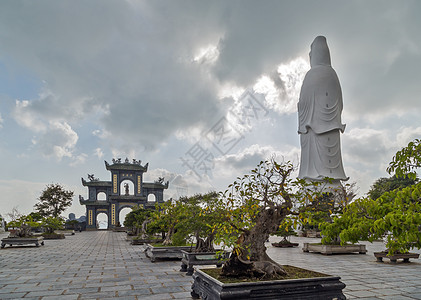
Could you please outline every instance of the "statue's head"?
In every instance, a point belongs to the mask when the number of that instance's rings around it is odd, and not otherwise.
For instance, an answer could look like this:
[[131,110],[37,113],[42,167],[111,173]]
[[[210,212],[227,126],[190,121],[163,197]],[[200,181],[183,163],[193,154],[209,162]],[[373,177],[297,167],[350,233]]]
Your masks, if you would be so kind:
[[326,39],[324,36],[317,36],[311,45],[311,50],[309,54],[310,58],[310,63],[311,67],[313,67],[319,65],[324,65],[331,66],[331,63],[330,54]]

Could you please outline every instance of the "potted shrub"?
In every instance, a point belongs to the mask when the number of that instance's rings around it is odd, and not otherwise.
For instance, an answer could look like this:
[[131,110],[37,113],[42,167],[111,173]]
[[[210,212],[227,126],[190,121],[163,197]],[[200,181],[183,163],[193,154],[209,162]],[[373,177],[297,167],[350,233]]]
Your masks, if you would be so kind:
[[15,245],[19,245],[34,244],[37,246],[44,245],[43,238],[42,236],[34,236],[32,230],[33,228],[37,228],[41,226],[41,222],[37,221],[34,221],[31,215],[22,216],[15,220],[8,223],[8,227],[10,232],[8,237],[1,240],[1,248],[4,248],[7,244],[10,246]]
[[142,245],[146,243],[153,243],[158,242],[158,243],[163,241],[163,239],[159,238],[155,235],[151,234],[147,229],[148,225],[151,221],[152,209],[146,209],[142,207],[138,206],[134,206],[131,212],[127,214],[123,224],[128,229],[128,240],[130,240],[132,245]]
[[[303,251],[319,253],[326,255],[334,254],[357,253],[363,254],[367,253],[365,245],[345,243],[341,243],[340,235],[341,230],[345,228],[342,221],[346,220],[342,216],[355,196],[355,183],[347,184],[341,184],[338,188],[325,190],[322,183],[315,186],[320,188],[316,197],[310,204],[303,207],[301,219],[313,226],[319,229],[319,237],[322,238],[320,243],[303,243]],[[325,183],[330,183],[330,178],[325,178]]]
[[41,234],[44,238],[45,239],[64,239],[65,237],[64,233],[55,232],[64,228],[64,219],[60,217],[55,217],[49,216],[42,219],[42,227],[43,227],[45,231]]
[[341,228],[340,237],[342,242],[364,240],[372,241],[384,238],[387,250],[381,252],[373,253],[379,262],[386,257],[395,263],[398,258],[408,262],[410,258],[419,258],[418,254],[408,252],[412,249],[421,247],[421,183],[412,184],[418,181],[414,169],[421,167],[421,143],[419,139],[409,143],[408,146],[397,152],[386,171],[396,173],[393,177],[387,180],[376,181],[369,194],[373,198],[359,199],[351,204],[341,219],[335,221],[332,227]]
[[296,243],[292,243],[289,238],[292,236],[297,236],[297,234],[294,230],[293,226],[292,221],[290,218],[286,218],[281,224],[277,230],[274,234],[274,235],[283,237],[281,238],[283,239],[279,242],[272,243],[272,246],[282,248],[296,247],[300,244]]
[[185,216],[181,220],[180,226],[186,229],[183,231],[193,237],[196,246],[190,250],[181,250],[182,254],[181,271],[186,271],[188,276],[193,274],[193,266],[198,265],[215,265],[219,268],[227,258],[230,252],[214,248],[214,241],[217,225],[221,222],[221,218],[224,208],[219,205],[218,192],[210,192],[206,194],[199,194],[183,199]]
[[189,250],[194,246],[192,245],[188,246],[188,228],[185,227],[186,223],[182,221],[187,217],[188,213],[186,209],[185,198],[182,198],[178,200],[169,199],[168,201],[158,205],[156,210],[152,212],[150,221],[148,224],[148,233],[153,234],[161,233],[165,237],[161,243],[146,244],[145,255],[154,262],[158,259],[181,259],[182,255],[181,250]]
[[[225,207],[222,222],[217,227],[215,241],[233,249],[228,261],[224,263],[223,267],[212,271],[207,269],[195,270],[191,294],[193,298],[214,299],[223,299],[228,295],[233,299],[251,299],[260,297],[262,299],[298,298],[303,299],[345,299],[342,290],[345,286],[337,277],[312,272],[311,278],[287,280],[287,278],[295,277],[290,267],[280,265],[267,256],[265,244],[270,234],[276,231],[279,226],[288,215],[298,214],[297,208],[306,197],[302,192],[302,181],[290,179],[294,168],[290,163],[278,163],[273,159],[269,161],[263,161],[249,174],[237,179],[219,198],[221,207]],[[230,278],[241,282],[227,283]],[[305,195],[311,196],[309,192]]]

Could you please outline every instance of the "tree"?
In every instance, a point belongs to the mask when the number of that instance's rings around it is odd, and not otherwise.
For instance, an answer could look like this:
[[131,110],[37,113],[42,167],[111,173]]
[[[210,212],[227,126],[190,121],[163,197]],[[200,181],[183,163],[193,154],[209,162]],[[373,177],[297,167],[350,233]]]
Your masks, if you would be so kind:
[[144,223],[149,221],[152,213],[152,209],[146,209],[142,207],[137,206],[133,206],[135,207],[132,207],[132,211],[127,214],[123,223],[124,227],[130,228],[134,235],[137,235],[141,234],[146,235],[147,233],[141,231],[146,228],[144,228],[146,224]]
[[390,174],[395,173],[397,177],[402,177],[407,176],[412,179],[416,179],[416,175],[415,170],[421,167],[421,139],[416,139],[413,141],[409,142],[407,146],[403,148],[395,154],[386,171]]
[[210,192],[205,194],[197,194],[193,196],[183,198],[184,207],[181,211],[184,215],[184,217],[179,217],[180,221],[179,228],[183,228],[182,232],[195,238],[196,245],[195,246],[194,252],[214,252],[214,240],[218,224],[222,221],[222,218],[225,208],[220,206],[217,192]]
[[194,252],[209,252],[213,251],[213,244],[216,228],[215,224],[219,223],[225,207],[220,207],[217,192],[211,192],[204,194],[198,194],[187,197],[182,197],[177,200],[170,200],[158,206],[156,211],[151,214],[151,221],[148,225],[151,231],[156,231],[166,232],[163,244],[176,246],[185,244],[189,240],[193,240],[193,236],[196,243]]
[[386,246],[390,255],[397,253],[405,253],[414,247],[421,248],[421,183],[417,183],[418,179],[414,170],[421,166],[421,147],[420,140],[415,140],[406,147],[396,153],[389,165],[387,171],[396,173],[390,178],[381,178],[375,182],[369,193],[370,198],[358,199],[347,206],[343,214],[335,219],[332,224],[324,224],[322,233],[324,237],[322,242],[327,242],[339,234],[342,244],[348,241],[354,243],[361,239],[371,241],[375,239],[386,237]]
[[151,233],[156,233],[160,232],[164,234],[165,231],[165,238],[162,245],[166,245],[179,246],[185,244],[187,237],[181,225],[182,224],[181,219],[185,217],[183,212],[184,206],[183,199],[177,200],[170,199],[163,203],[158,205],[156,210],[152,212],[151,221],[148,225],[150,229]]
[[270,234],[274,233],[288,215],[298,214],[297,208],[300,202],[312,196],[311,190],[307,190],[305,195],[301,192],[303,187],[300,180],[292,180],[291,175],[294,170],[292,163],[278,163],[273,159],[260,162],[258,166],[248,174],[234,181],[220,197],[220,205],[225,208],[222,222],[217,225],[216,237],[215,241],[233,249],[229,259],[222,268],[221,275],[226,276],[240,276],[273,278],[279,275],[283,276],[287,274],[285,270],[267,255],[265,244]]
[[403,188],[402,190],[398,189],[385,193],[375,200],[368,198],[356,200],[347,207],[344,213],[340,218],[336,218],[332,224],[327,225],[322,232],[326,239],[339,234],[342,244],[349,242],[355,243],[359,240],[366,240],[371,241],[381,238],[386,237],[386,246],[390,255],[397,253],[405,253],[414,248],[421,248],[421,183],[420,183]]
[[30,214],[28,215],[22,215],[17,219],[9,222],[8,225],[9,229],[13,228],[17,231],[11,236],[22,237],[27,237],[32,236],[32,230],[33,228],[37,228],[42,226],[42,221],[38,220],[34,220]]
[[55,230],[63,229],[65,223],[63,218],[59,217],[54,217],[51,216],[43,218],[42,223],[42,224],[45,229],[47,234],[53,234]]
[[13,207],[11,212],[10,212],[5,215],[9,218],[9,221],[15,221],[20,218],[20,217],[24,215],[18,211],[17,206]]
[[[328,224],[331,224],[335,218],[342,215],[348,204],[351,203],[356,195],[356,182],[343,184],[342,182],[339,187],[326,189],[326,185],[331,182],[331,178],[325,178],[325,180],[321,182],[314,182],[311,187],[315,192],[308,203],[300,208],[300,215],[299,220],[304,226],[304,228],[315,228],[319,230],[324,230],[322,236],[327,234]],[[340,244],[339,233],[334,237],[330,238],[330,234],[336,233],[338,228],[334,228],[334,231],[329,231],[329,238],[322,239],[322,244]]]
[[367,194],[371,199],[375,200],[385,193],[397,189],[403,189],[403,188],[417,183],[418,178],[411,178],[407,174],[403,176],[399,177],[396,174],[386,179],[385,177],[377,179],[371,187]]
[[40,215],[44,217],[52,216],[53,217],[58,218],[62,212],[64,212],[66,208],[70,206],[72,202],[73,192],[71,191],[67,191],[59,184],[49,184],[42,192],[40,197],[38,198],[39,202],[35,204],[35,208]]

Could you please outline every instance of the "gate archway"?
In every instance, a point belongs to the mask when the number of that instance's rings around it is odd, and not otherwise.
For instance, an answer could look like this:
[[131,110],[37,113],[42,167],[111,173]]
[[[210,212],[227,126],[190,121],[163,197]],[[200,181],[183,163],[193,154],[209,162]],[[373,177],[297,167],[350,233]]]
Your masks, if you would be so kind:
[[[113,164],[108,164],[105,160],[105,166],[107,170],[111,172],[111,181],[102,181],[92,175],[88,175],[88,181],[82,178],[82,185],[88,187],[88,200],[79,195],[79,201],[81,205],[86,205],[87,230],[96,230],[97,216],[102,212],[106,214],[108,218],[108,229],[115,228],[119,222],[121,226],[124,221],[124,216],[120,213],[123,208],[137,205],[153,209],[155,208],[155,204],[164,202],[163,197],[163,190],[168,188],[169,182],[164,183],[164,179],[160,178],[153,182],[143,182],[143,173],[147,172],[148,164],[142,166],[140,160],[136,160],[130,161],[126,158],[124,162],[120,159],[113,159]],[[149,195],[152,199],[147,199]],[[154,199],[156,201],[147,201]]]
[[96,219],[97,229],[108,229],[109,227],[109,221],[108,214],[105,212],[99,212],[97,215]]

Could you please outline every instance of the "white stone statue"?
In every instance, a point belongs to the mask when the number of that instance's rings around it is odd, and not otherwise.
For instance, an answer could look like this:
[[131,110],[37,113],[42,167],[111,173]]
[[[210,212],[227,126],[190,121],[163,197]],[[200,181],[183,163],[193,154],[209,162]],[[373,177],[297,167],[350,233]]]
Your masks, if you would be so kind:
[[311,181],[320,181],[327,177],[334,179],[334,185],[340,184],[340,180],[344,181],[349,179],[345,174],[342,162],[340,136],[345,131],[345,125],[341,123],[341,113],[343,108],[342,93],[339,80],[335,71],[331,66],[330,54],[325,36],[317,36],[313,42],[309,53],[311,69],[307,73],[302,84],[298,106],[298,132],[300,136],[301,150],[301,156],[299,174],[299,178]]

